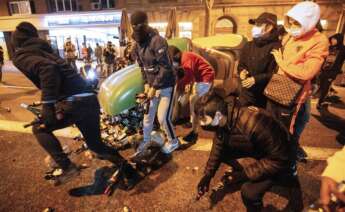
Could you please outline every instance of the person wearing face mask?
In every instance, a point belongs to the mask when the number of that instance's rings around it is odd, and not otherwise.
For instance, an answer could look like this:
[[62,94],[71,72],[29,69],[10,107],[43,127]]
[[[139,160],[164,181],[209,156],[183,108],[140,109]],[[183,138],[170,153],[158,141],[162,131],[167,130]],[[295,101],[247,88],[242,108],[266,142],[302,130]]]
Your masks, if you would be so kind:
[[169,52],[170,56],[173,60],[173,66],[178,72],[177,90],[181,93],[186,92],[191,93],[189,97],[190,109],[191,116],[192,130],[188,135],[183,138],[184,141],[191,143],[195,143],[198,138],[199,116],[194,112],[195,104],[198,99],[202,98],[205,94],[209,92],[215,77],[215,72],[213,68],[204,58],[199,55],[192,52],[181,52],[177,47],[173,46],[169,46]]
[[[209,158],[204,171],[204,175],[200,180],[197,187],[198,199],[208,191],[210,182],[215,175],[221,163],[226,163],[232,167],[232,171],[226,173],[222,178],[222,183],[228,186],[242,183],[241,190],[242,200],[248,212],[254,212],[261,211],[263,204],[262,200],[264,195],[273,185],[278,184],[289,183],[299,186],[296,169],[294,152],[290,145],[289,134],[285,126],[275,119],[265,110],[254,106],[242,107],[236,97],[233,92],[233,94],[224,98],[216,94],[212,94],[199,102],[198,112],[204,115],[201,124],[212,126],[216,132],[213,142]],[[241,166],[236,160],[242,158],[249,158],[253,158],[255,162],[248,165]]]
[[277,49],[281,47],[279,39],[279,36],[277,24],[277,16],[273,14],[264,12],[258,18],[249,20],[249,23],[254,25],[252,29],[252,34],[253,40],[245,44],[241,53],[238,68],[238,72],[242,85],[242,91],[240,99],[242,105],[254,105],[262,108],[266,108],[266,98],[263,94],[264,89],[276,68],[276,64],[273,57],[270,53],[273,49]]
[[150,105],[148,113],[144,115],[143,132],[143,141],[137,149],[137,153],[145,149],[145,145],[149,143],[151,139],[151,134],[153,127],[154,120],[157,114],[159,123],[166,135],[168,140],[161,149],[163,153],[169,154],[179,147],[179,141],[175,134],[174,127],[171,121],[171,115],[173,106],[175,79],[172,63],[168,54],[168,45],[166,40],[158,34],[157,30],[155,30],[148,25],[148,17],[146,13],[142,11],[135,11],[131,16],[130,20],[133,28],[133,39],[137,42],[133,50],[133,55],[136,59],[141,69],[144,82],[144,92],[150,100]]
[[326,59],[322,67],[322,69],[321,73],[319,77],[320,81],[320,95],[319,100],[317,105],[317,109],[321,109],[330,87],[332,83],[336,77],[341,71],[342,66],[345,60],[345,47],[343,43],[344,38],[344,34],[337,33],[329,38],[330,44],[329,50],[329,54]]
[[316,26],[320,19],[320,9],[319,5],[313,2],[307,1],[296,4],[293,8],[289,10],[285,17],[284,23],[286,30],[288,33],[283,39],[282,43],[283,49],[271,51],[279,68],[278,74],[282,74],[287,76],[303,85],[303,88],[298,97],[295,103],[296,107],[294,107],[292,111],[277,105],[273,101],[269,107],[276,117],[286,123],[293,138],[293,143],[296,147],[299,160],[304,160],[307,156],[306,152],[299,146],[299,139],[310,117],[310,98],[312,90],[312,86],[311,82],[320,71],[325,58],[328,54],[328,49],[329,43],[327,37],[319,32]]
[[41,92],[42,111],[39,123],[35,123],[32,128],[34,135],[41,146],[47,152],[62,171],[63,174],[53,177],[54,185],[60,185],[69,181],[80,174],[80,168],[72,162],[64,152],[58,139],[53,133],[56,130],[64,128],[75,124],[82,134],[89,149],[95,153],[99,159],[107,160],[113,163],[118,169],[123,183],[128,189],[133,187],[137,179],[138,175],[134,168],[119,154],[117,150],[106,145],[101,141],[100,126],[100,106],[96,95],[86,81],[63,59],[54,53],[50,45],[45,41],[39,38],[37,28],[28,22],[21,22],[16,28],[12,35],[12,43],[15,48],[15,53],[13,59],[13,63]]

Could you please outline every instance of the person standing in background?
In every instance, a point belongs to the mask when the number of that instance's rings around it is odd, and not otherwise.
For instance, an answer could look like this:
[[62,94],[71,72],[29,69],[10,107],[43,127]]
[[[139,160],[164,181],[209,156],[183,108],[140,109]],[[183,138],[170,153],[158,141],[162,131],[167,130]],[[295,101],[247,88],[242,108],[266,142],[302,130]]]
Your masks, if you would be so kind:
[[106,67],[105,68],[105,77],[107,77],[111,75],[112,72],[113,74],[115,60],[116,54],[116,53],[115,49],[114,49],[111,41],[108,41],[107,46],[103,51],[103,54]]
[[64,55],[67,62],[70,65],[74,68],[77,69],[76,62],[76,58],[77,58],[76,54],[76,50],[75,45],[71,42],[71,38],[67,38],[66,42],[64,46]]
[[98,44],[100,43],[96,43],[95,54],[96,60],[98,65],[101,65],[102,63],[102,47]]
[[341,73],[341,69],[345,59],[345,47],[343,43],[344,37],[344,35],[337,33],[329,38],[330,44],[329,50],[329,54],[326,59],[322,67],[321,73],[319,77],[320,81],[320,95],[319,100],[317,105],[317,109],[322,109],[322,106],[331,86],[332,83],[339,73]]

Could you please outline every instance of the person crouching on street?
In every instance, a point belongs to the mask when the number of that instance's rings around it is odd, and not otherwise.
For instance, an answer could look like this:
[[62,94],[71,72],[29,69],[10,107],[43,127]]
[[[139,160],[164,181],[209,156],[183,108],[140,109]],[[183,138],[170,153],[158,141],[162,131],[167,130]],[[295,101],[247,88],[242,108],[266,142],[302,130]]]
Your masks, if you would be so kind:
[[[204,195],[209,189],[209,185],[221,163],[226,163],[232,167],[232,171],[225,174],[222,181],[225,185],[229,186],[235,184],[242,183],[241,192],[242,200],[246,207],[248,212],[259,212],[263,207],[263,196],[273,185],[282,183],[288,180],[290,184],[298,182],[295,162],[294,158],[296,158],[294,150],[291,146],[287,129],[269,113],[262,109],[254,106],[249,106],[241,107],[238,100],[233,93],[225,98],[223,98],[216,94],[211,94],[197,103],[201,107],[196,107],[198,112],[204,115],[202,124],[213,127],[216,132],[214,137],[211,152],[204,173],[197,187],[198,198]],[[235,160],[248,157],[254,159],[254,163],[242,166]],[[298,183],[293,185],[299,185]]]
[[181,52],[177,47],[173,46],[169,46],[169,52],[170,56],[173,60],[173,65],[175,69],[177,69],[178,82],[177,83],[177,90],[185,91],[187,87],[191,88],[191,95],[189,96],[190,110],[191,115],[192,131],[188,135],[183,138],[184,141],[191,143],[195,143],[198,138],[199,116],[195,112],[195,103],[203,96],[208,93],[212,85],[213,81],[215,77],[215,72],[213,68],[204,58],[197,54],[192,52]]
[[[42,122],[43,128],[40,123],[33,125],[33,133],[39,143],[63,171],[62,174],[54,178],[54,184],[59,185],[65,183],[79,174],[80,170],[68,157],[64,152],[58,139],[54,136],[53,131],[67,127],[75,124],[82,134],[89,149],[97,154],[98,158],[107,160],[115,164],[120,170],[121,175],[131,183],[137,175],[135,171],[129,163],[114,149],[107,146],[101,142],[100,129],[100,106],[97,97],[88,85],[71,65],[54,53],[49,44],[45,41],[39,38],[37,29],[30,22],[21,22],[16,28],[12,36],[12,42],[15,48],[13,63],[36,87],[42,91],[41,97],[42,107]],[[62,117],[57,115],[57,111],[62,111]],[[132,185],[127,184],[128,188]]]
[[174,127],[171,121],[171,115],[173,107],[174,91],[175,82],[176,80],[171,61],[168,54],[168,45],[166,40],[159,35],[157,31],[148,26],[148,17],[146,13],[142,11],[136,11],[131,16],[131,24],[133,28],[133,38],[136,42],[133,53],[141,69],[145,85],[145,92],[150,100],[150,105],[148,113],[144,115],[143,132],[143,141],[138,148],[138,152],[142,151],[147,143],[149,143],[151,139],[151,134],[153,127],[154,120],[157,114],[159,122],[166,135],[168,140],[162,148],[163,153],[169,154],[179,147],[179,141],[175,134]]

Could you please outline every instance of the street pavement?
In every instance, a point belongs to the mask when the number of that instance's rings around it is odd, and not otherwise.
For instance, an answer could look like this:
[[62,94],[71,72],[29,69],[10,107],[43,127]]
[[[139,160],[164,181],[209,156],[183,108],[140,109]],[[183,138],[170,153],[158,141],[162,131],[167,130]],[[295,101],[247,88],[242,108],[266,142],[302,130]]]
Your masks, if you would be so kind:
[[[103,195],[90,195],[78,197],[72,195],[76,189],[94,188],[91,184],[97,184],[96,188],[101,189],[104,180],[109,172],[109,163],[95,159],[91,160],[83,154],[72,154],[72,160],[79,164],[85,164],[89,167],[81,172],[81,176],[73,181],[63,186],[55,187],[42,178],[47,168],[44,162],[46,155],[35,140],[30,130],[22,127],[24,123],[30,122],[34,117],[31,113],[20,107],[20,103],[31,103],[40,99],[40,93],[25,77],[8,64],[4,74],[4,83],[0,85],[0,166],[0,211],[41,211],[49,207],[59,211],[124,211],[124,206],[134,211],[244,211],[238,188],[230,188],[224,191],[211,192],[200,200],[195,202],[196,186],[203,173],[203,169],[207,161],[211,144],[212,134],[202,131],[199,142],[187,149],[176,151],[173,155],[172,160],[145,178],[131,191],[125,191],[117,189],[111,197]],[[298,172],[301,188],[276,186],[264,197],[265,211],[296,211],[301,204],[305,206],[317,200],[320,183],[320,176],[326,164],[327,158],[342,147],[345,142],[345,88],[335,87],[341,99],[329,105],[327,109],[320,112],[315,109],[316,101],[312,100],[312,117],[301,138],[301,144],[307,151],[310,157],[307,163],[298,165]],[[63,145],[74,151],[81,144],[71,139],[77,132],[75,128],[69,128],[57,133],[61,138]],[[223,165],[212,182],[212,186],[216,185],[226,167]],[[177,126],[177,134],[182,136],[189,131]],[[132,149],[121,153],[125,156],[130,156]],[[9,106],[11,112],[6,111]]]

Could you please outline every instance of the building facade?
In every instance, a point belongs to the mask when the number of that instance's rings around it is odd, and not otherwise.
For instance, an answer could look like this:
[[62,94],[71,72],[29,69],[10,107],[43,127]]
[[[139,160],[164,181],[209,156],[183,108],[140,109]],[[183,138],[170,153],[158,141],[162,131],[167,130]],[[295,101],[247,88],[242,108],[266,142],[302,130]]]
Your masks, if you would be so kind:
[[[161,34],[164,35],[168,19],[169,10],[176,7],[176,12],[179,36],[192,38],[205,36],[206,32],[205,28],[207,20],[204,0],[100,0],[0,0],[0,45],[8,48],[10,57],[12,50],[9,44],[11,33],[14,29],[16,25],[22,21],[29,21],[35,25],[39,30],[41,37],[51,40],[52,44],[62,51],[64,41],[67,37],[71,37],[73,41],[80,48],[84,42],[93,46],[98,42],[103,43],[108,40],[116,42],[118,35],[118,28],[120,23],[121,9],[126,8],[130,13],[138,9],[144,10],[148,12],[150,25],[158,29]],[[250,1],[236,0],[214,0],[214,4],[209,16],[210,21],[208,34],[212,35],[216,34],[233,33],[242,34],[250,39],[251,35],[251,27],[248,23],[248,19],[257,17],[261,12],[270,12],[275,13],[278,17],[279,23],[282,23],[284,15],[298,0],[254,0]],[[333,34],[337,31],[344,32],[345,14],[345,2],[342,0],[321,0],[316,1],[321,7],[321,22],[327,35]]]

